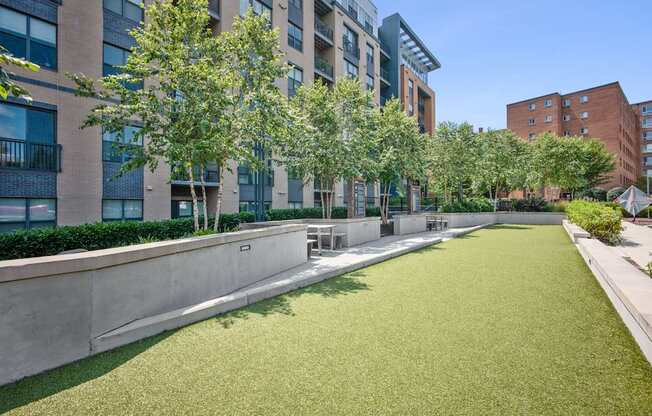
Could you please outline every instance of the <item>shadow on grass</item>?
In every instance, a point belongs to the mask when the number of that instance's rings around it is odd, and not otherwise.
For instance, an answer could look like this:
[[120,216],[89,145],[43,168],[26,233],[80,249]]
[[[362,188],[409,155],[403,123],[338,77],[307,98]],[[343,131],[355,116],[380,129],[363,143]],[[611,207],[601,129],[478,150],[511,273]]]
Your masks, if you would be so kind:
[[71,388],[100,377],[112,371],[172,335],[174,332],[166,332],[159,335],[145,339],[111,351],[106,352],[39,374],[21,380],[12,384],[0,387],[0,415],[11,410],[45,398]]
[[261,301],[238,310],[216,317],[216,321],[223,327],[227,329],[233,326],[239,321],[248,319],[253,316],[265,317],[276,314],[291,316],[295,315],[291,305],[293,299],[308,295],[317,295],[328,298],[335,298],[341,296],[357,293],[363,291],[371,290],[369,285],[356,278],[367,276],[364,271],[357,271],[342,276],[333,278],[328,280],[269,299]]

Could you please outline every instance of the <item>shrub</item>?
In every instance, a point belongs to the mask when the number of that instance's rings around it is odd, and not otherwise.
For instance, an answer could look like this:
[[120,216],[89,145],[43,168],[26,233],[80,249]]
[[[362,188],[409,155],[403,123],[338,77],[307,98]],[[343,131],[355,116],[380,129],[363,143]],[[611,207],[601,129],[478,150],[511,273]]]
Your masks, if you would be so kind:
[[557,201],[559,202],[551,203],[547,203],[545,211],[550,212],[562,212],[560,213],[566,212],[566,210],[568,203],[567,201]]
[[607,199],[607,191],[603,189],[599,188],[592,188],[590,191],[592,198],[596,200],[597,201],[606,201]]
[[[267,221],[282,221],[298,219],[322,219],[322,208],[303,208],[301,209],[272,209],[267,212]],[[345,207],[333,207],[331,215],[332,219],[344,219],[348,217],[347,208]],[[380,207],[366,208],[366,217],[380,217]]]
[[627,190],[621,187],[616,187],[609,190],[606,195],[606,200],[609,202],[613,201],[614,199],[618,197],[626,191]]
[[622,228],[621,222],[622,218],[620,211],[604,204],[586,201],[576,200],[567,205],[566,211],[569,220],[584,229],[594,237],[602,241],[613,245],[619,241]]
[[[20,231],[10,234],[0,235],[0,260],[4,260],[53,255],[61,252],[75,249],[96,250],[150,242],[182,238],[193,234],[193,218],[185,218],[161,221],[138,222],[133,221],[87,224],[76,226],[66,226],[49,229],[38,229],[26,231]],[[254,216],[250,213],[226,214],[221,215],[220,231],[230,230],[245,222],[253,222]],[[213,225],[213,218],[208,222]]]
[[539,197],[534,197],[530,198],[513,200],[512,202],[513,210],[519,212],[543,212],[547,210],[548,203],[543,198]]
[[442,208],[442,212],[446,213],[485,212],[493,212],[494,208],[492,203],[489,199],[485,198],[470,198],[470,199],[459,201],[455,201],[445,204]]

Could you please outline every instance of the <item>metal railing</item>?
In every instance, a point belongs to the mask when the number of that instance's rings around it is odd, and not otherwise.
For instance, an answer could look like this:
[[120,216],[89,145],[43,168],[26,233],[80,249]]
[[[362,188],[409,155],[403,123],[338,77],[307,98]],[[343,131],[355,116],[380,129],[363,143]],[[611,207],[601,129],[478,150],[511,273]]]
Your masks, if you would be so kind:
[[381,78],[387,81],[389,81],[389,71],[381,67],[380,70],[380,72]]
[[0,168],[12,168],[34,170],[39,170],[59,172],[61,169],[61,145],[55,144],[47,144],[28,142],[10,139],[0,139]]
[[315,55],[314,63],[315,65],[315,69],[324,74],[328,76],[332,79],[334,74],[333,67],[329,62],[317,55]]
[[[219,169],[215,170],[204,170],[204,182],[209,184],[218,183],[219,181]],[[178,171],[173,173],[172,178],[172,182],[181,182],[185,183],[190,181],[188,173]],[[196,184],[200,183],[200,169],[197,167],[193,167],[193,177]]]
[[360,49],[355,45],[345,36],[343,39],[343,48],[345,55],[347,55],[356,59],[357,60],[359,60],[360,56]]
[[333,29],[327,24],[320,19],[319,18],[315,18],[315,31],[329,40],[332,41],[334,36],[333,33]]

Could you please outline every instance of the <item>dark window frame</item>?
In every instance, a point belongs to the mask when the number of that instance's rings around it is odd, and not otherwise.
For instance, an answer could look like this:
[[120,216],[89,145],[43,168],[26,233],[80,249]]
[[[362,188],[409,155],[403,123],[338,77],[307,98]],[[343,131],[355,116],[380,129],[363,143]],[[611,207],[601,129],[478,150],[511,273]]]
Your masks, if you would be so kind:
[[[303,51],[303,29],[296,25],[288,21],[288,46],[289,46],[301,52]],[[300,38],[297,37],[297,32],[300,36]]]
[[[38,65],[43,69],[49,70],[54,72],[58,72],[58,24],[53,23],[3,5],[4,8],[25,16],[26,20],[26,34],[22,34],[8,30],[0,28],[0,32],[7,34],[11,36],[18,37],[25,41],[25,56],[15,56],[21,58]],[[55,32],[55,44],[53,45],[45,41],[37,39],[32,39],[31,32],[31,19],[35,19],[49,25],[54,26]],[[54,48],[54,66],[48,66],[39,62],[35,62],[32,60],[31,47],[32,42],[48,47]]]
[[128,0],[120,0],[121,10],[122,11],[118,12],[109,8],[105,6],[107,0],[103,0],[103,8],[112,12],[118,14],[128,20],[139,23],[143,21],[144,17],[144,9],[140,9],[140,18],[139,20],[135,20],[125,15],[125,4],[128,3],[137,6],[136,4]]
[[[303,85],[303,81],[304,73],[303,68],[296,65],[291,65],[292,69],[288,75],[288,97],[292,97],[296,94],[298,89]],[[295,74],[295,71],[299,71],[301,74],[301,80],[299,81],[295,79],[292,75]]]
[[[107,198],[103,198],[102,201],[101,213],[102,215],[102,222],[108,222],[131,221],[143,221],[144,215],[144,199],[123,199]],[[113,218],[105,218],[104,213],[104,201],[121,201],[121,219]],[[125,218],[125,201],[139,201],[141,205],[141,216],[138,218]]]
[[[53,229],[57,227],[58,211],[58,202],[57,198],[52,198],[48,197],[38,198],[9,197],[0,197],[0,200],[4,199],[23,200],[25,208],[25,221],[1,221],[0,225],[4,226],[9,225],[22,225],[22,228],[18,227],[15,230],[30,230],[35,229],[31,224],[52,224]],[[55,216],[54,220],[38,220],[32,221],[30,211],[30,202],[35,200],[43,200],[54,201],[54,208]],[[4,233],[0,231],[0,235]],[[35,227],[38,228],[45,228],[43,227]]]

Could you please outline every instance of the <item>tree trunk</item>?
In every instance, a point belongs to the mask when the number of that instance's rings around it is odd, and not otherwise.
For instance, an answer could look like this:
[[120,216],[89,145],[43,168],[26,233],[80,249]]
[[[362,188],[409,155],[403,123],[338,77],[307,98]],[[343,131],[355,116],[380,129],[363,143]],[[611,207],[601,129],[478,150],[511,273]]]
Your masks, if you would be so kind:
[[381,192],[382,194],[380,200],[380,206],[381,220],[383,225],[387,225],[388,223],[388,211],[387,207],[388,203],[387,195],[388,191],[387,189],[387,185],[383,188],[381,184]]
[[192,199],[193,207],[193,213],[194,227],[195,231],[199,231],[199,213],[197,203],[197,196],[194,184],[194,176],[192,166],[192,164],[188,164],[188,172],[190,184],[190,190]]
[[215,214],[214,229],[215,233],[219,231],[219,225],[221,213],[221,207],[223,195],[224,169],[222,168],[223,164],[219,165],[218,164],[220,173],[217,196]]
[[207,231],[209,227],[208,222],[207,199],[206,189],[205,182],[205,173],[203,164],[200,164],[200,179],[201,189],[203,201],[203,229]]
[[[326,218],[326,214],[325,197],[324,190],[322,189],[320,189],[320,195],[321,201],[322,215],[322,219],[324,219]],[[320,188],[323,186],[321,185],[320,185]]]
[[331,179],[329,188],[330,188],[329,198],[328,209],[328,220],[332,219],[332,209],[333,205],[334,189],[334,181],[332,180]]

